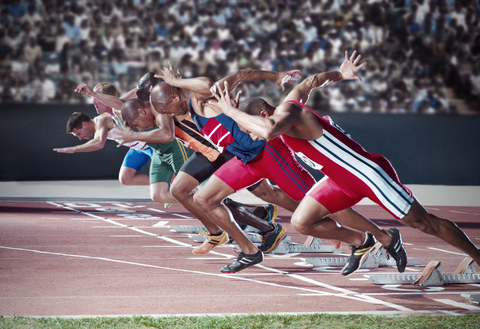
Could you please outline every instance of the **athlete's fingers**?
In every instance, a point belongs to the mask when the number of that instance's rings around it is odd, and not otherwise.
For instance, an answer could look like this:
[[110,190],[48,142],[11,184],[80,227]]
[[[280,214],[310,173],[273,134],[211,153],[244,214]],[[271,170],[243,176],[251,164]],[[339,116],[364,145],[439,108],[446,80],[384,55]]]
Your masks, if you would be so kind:
[[363,56],[359,55],[358,55],[356,59],[354,60],[353,64],[356,65],[357,65],[357,64],[361,58]]
[[167,62],[169,63],[169,68],[171,71],[175,71],[173,69],[173,65],[172,67],[171,61]]
[[242,93],[241,89],[237,94],[235,98],[235,104],[236,106],[239,102],[240,97]]
[[225,91],[224,89],[225,94],[229,94],[229,85],[227,81],[224,81]]
[[351,63],[354,59],[356,54],[356,50],[354,50],[350,58]]
[[221,100],[220,97],[217,92],[216,88],[213,85],[210,89],[211,92],[214,97],[219,101]]
[[346,49],[345,54],[345,61],[348,61],[348,52]]

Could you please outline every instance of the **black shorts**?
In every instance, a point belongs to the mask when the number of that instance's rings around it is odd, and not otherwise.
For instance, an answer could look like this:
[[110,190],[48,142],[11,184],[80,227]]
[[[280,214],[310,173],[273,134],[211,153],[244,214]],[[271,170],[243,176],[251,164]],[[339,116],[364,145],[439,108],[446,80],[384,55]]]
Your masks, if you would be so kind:
[[[201,153],[197,151],[193,153],[183,165],[179,171],[184,172],[189,175],[196,179],[200,184],[210,178],[216,170],[220,168],[224,164],[236,156],[230,153],[221,153],[217,160],[213,162],[209,160]],[[261,181],[247,188],[247,190],[252,191],[263,181]]]

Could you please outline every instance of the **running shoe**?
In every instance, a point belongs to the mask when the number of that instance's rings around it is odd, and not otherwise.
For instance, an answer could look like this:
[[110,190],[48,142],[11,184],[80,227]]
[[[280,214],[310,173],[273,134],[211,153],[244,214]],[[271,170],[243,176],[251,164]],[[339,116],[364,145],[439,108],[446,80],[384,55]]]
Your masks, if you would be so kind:
[[268,214],[266,218],[263,218],[266,220],[270,223],[274,223],[276,218],[278,214],[278,206],[273,204],[268,204],[263,206],[267,212]]
[[239,255],[235,261],[231,264],[223,266],[220,271],[223,273],[235,273],[240,271],[246,268],[262,262],[264,258],[261,250],[258,251],[258,252],[252,255],[247,255],[242,252]]
[[397,269],[400,273],[404,272],[407,262],[407,254],[404,248],[399,230],[396,228],[391,228],[387,230],[392,236],[392,241],[390,245],[385,248],[388,253],[396,260]]
[[285,234],[286,230],[284,227],[277,223],[273,223],[274,227],[274,229],[268,232],[264,231],[260,231],[259,234],[262,235],[262,239],[261,246],[258,248],[265,254],[266,254],[274,250],[278,245],[285,237]]
[[227,243],[229,240],[229,236],[224,230],[220,236],[212,236],[209,234],[207,234],[205,241],[199,246],[193,249],[193,254],[196,255],[201,255],[205,254],[209,252],[215,247],[219,245]]
[[374,236],[370,232],[366,232],[367,236],[366,241],[360,246],[356,247],[352,245],[352,252],[346,264],[340,273],[345,276],[349,275],[356,271],[361,265],[365,259],[362,258],[372,249],[375,244],[375,240]]

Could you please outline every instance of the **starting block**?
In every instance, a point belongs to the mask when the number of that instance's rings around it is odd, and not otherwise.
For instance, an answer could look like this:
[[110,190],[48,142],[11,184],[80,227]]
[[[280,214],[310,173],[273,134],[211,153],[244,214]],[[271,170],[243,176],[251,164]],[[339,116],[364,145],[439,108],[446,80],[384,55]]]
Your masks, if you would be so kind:
[[199,232],[205,230],[205,227],[201,225],[170,225],[170,231],[175,232],[188,233]]
[[[260,244],[262,242],[262,238],[261,235],[254,233],[249,232],[246,235],[252,243],[256,244]],[[206,237],[206,235],[204,234],[188,234],[188,236],[194,240],[196,242],[202,243],[205,241]],[[284,241],[290,241],[290,237],[286,236],[288,237],[285,237]]]
[[309,236],[304,244],[292,243],[287,243],[286,241],[282,241],[277,249],[281,247],[282,244],[285,244],[287,246],[284,246],[289,253],[338,253],[342,252],[342,248],[335,248],[335,246],[331,244],[330,245],[322,243],[321,239]]
[[480,304],[480,293],[462,293],[461,296],[469,300],[470,302]]
[[[392,258],[387,256],[385,252],[381,243],[377,242],[374,246],[364,257],[365,257],[361,264],[360,268],[364,269],[368,269],[377,268],[381,266],[396,266],[396,261]],[[302,260],[309,264],[314,266],[325,267],[345,266],[348,260],[348,257],[309,257],[307,258],[303,258]],[[407,264],[413,266],[423,266],[423,259],[417,258],[408,258]]]
[[480,274],[475,273],[475,271],[472,265],[473,259],[467,256],[453,273],[441,274],[438,269],[441,264],[440,261],[436,261],[434,260],[430,261],[421,274],[366,274],[364,276],[374,283],[378,284],[387,285],[409,284],[423,286],[442,286],[445,284],[457,284],[480,283]]
[[[203,225],[170,225],[170,231],[174,232],[185,233],[194,233],[203,231],[207,231]],[[244,231],[245,232],[252,232],[258,230],[250,226],[247,226]]]

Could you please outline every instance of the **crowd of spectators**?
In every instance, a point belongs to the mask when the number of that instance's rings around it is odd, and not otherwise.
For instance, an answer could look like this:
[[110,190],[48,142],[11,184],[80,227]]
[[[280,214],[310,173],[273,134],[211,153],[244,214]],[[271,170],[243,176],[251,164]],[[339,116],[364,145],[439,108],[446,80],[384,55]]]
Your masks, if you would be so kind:
[[[78,84],[85,83],[92,88],[97,83],[107,81],[115,84],[121,94],[133,88],[142,75],[150,71],[157,72],[170,61],[175,67],[179,67],[184,78],[207,76],[214,81],[237,70],[250,68],[280,71],[299,69],[304,76],[337,69],[344,58],[344,50],[357,51],[368,64],[360,74],[364,83],[341,82],[312,93],[309,105],[317,109],[337,111],[408,113],[451,113],[457,110],[446,97],[446,90],[452,90],[456,96],[475,104],[480,96],[480,0],[201,0],[190,1],[182,0],[9,0],[0,4],[0,102],[77,103],[89,102],[87,98],[73,91]],[[260,96],[277,105],[285,94],[271,81],[259,81],[242,84],[244,98]]]

